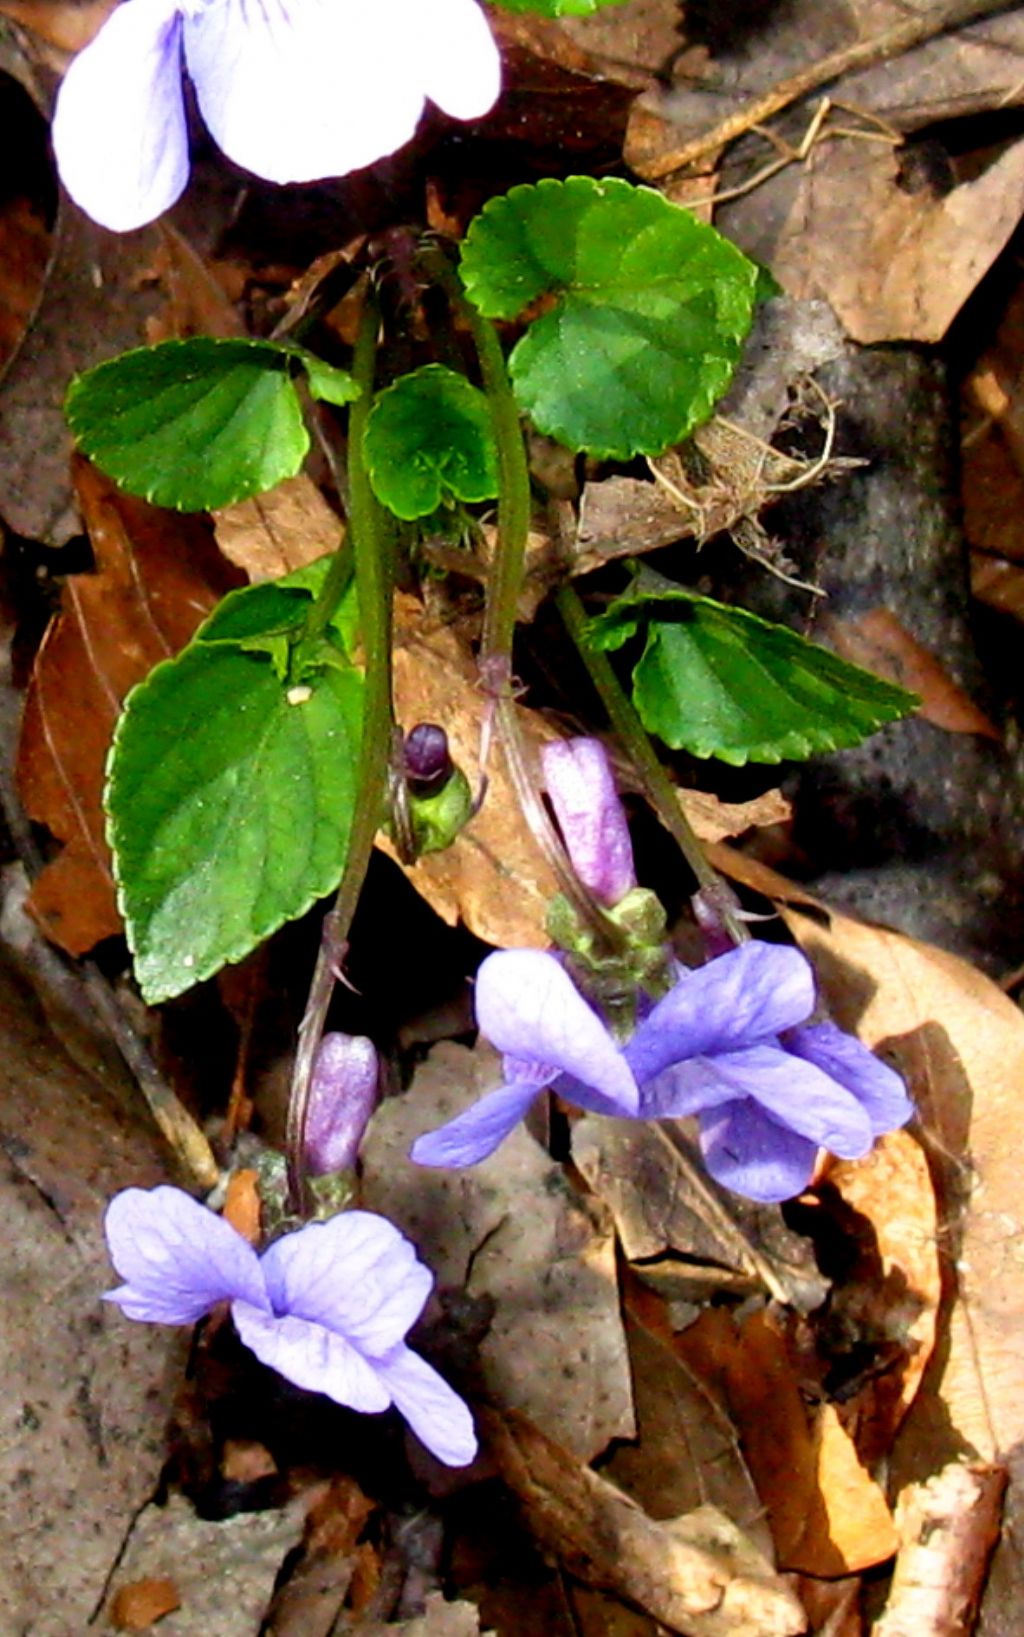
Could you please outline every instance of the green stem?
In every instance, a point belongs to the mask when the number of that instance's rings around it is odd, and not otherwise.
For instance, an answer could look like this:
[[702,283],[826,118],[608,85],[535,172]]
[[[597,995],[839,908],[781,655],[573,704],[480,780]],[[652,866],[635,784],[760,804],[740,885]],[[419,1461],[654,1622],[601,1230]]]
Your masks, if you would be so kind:
[[352,370],[361,390],[349,413],[348,464],[349,509],[347,538],[352,547],[365,661],[364,707],[355,805],[343,875],[334,907],[327,915],[305,1012],[300,1026],[288,1110],[287,1147],[290,1206],[298,1215],[306,1214],[305,1135],[312,1071],[345,944],[372,853],[383,810],[392,744],[391,635],[394,570],[394,534],[390,517],[375,500],[362,455],[364,429],[372,404],[379,309],[371,293],[364,301]]
[[634,766],[644,793],[662,822],[677,843],[698,884],[711,897],[731,938],[738,943],[746,941],[750,935],[727,901],[732,895],[707,859],[700,842],[679,803],[678,792],[669,779],[634,708],[623,689],[606,654],[593,648],[586,640],[587,619],[582,602],[572,585],[564,584],[555,596],[561,617],[601,699],[610,722]]

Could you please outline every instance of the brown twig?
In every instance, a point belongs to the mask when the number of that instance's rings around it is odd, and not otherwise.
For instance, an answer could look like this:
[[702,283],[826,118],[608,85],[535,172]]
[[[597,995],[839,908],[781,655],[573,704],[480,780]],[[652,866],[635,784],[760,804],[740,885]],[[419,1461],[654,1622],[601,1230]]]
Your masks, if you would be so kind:
[[1000,12],[1017,9],[1017,0],[940,0],[872,38],[857,41],[807,66],[719,122],[710,130],[643,166],[645,180],[660,180],[695,163],[768,120],[804,96],[853,71],[870,67],[898,56],[938,36]]

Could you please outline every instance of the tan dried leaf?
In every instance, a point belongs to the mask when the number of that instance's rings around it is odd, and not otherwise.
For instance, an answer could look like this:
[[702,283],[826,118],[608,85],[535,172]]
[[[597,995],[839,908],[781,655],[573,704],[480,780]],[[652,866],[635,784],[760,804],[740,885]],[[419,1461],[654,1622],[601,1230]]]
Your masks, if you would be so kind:
[[920,716],[948,732],[975,733],[1000,741],[1003,736],[963,689],[951,679],[938,657],[920,643],[891,610],[880,605],[857,616],[843,619],[827,615],[823,623],[824,635],[841,656],[921,696]]
[[343,525],[311,479],[302,472],[268,492],[223,508],[214,514],[215,535],[222,553],[254,582],[274,578],[304,566],[338,548],[343,534]]

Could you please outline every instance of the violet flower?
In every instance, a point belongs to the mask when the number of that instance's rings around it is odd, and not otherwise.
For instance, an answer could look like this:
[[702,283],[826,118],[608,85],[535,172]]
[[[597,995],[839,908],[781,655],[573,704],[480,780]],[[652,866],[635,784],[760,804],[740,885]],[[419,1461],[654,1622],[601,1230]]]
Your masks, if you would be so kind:
[[228,1301],[238,1334],[259,1359],[301,1388],[323,1393],[336,1402],[367,1414],[396,1406],[422,1442],[446,1465],[461,1466],[473,1460],[477,1446],[468,1407],[429,1364],[405,1345],[405,1335],[420,1314],[432,1285],[432,1276],[398,1228],[377,1215],[356,1209],[306,1226],[273,1242],[261,1255],[224,1220],[175,1187],[160,1186],[148,1191],[132,1187],[116,1195],[107,1209],[105,1227],[110,1257],[125,1283],[105,1296],[133,1320],[190,1326],[221,1301]]
[[95,221],[118,232],[138,228],[172,206],[186,186],[189,168],[186,118],[181,77],[184,59],[205,124],[223,151],[240,166],[274,183],[303,182],[348,174],[394,152],[413,136],[427,97],[455,119],[472,119],[487,113],[499,92],[500,64],[496,46],[477,0],[124,0],[70,66],[58,95],[52,131],[58,169],[67,191]]
[[913,1111],[901,1079],[861,1044],[831,1024],[806,1026],[815,1004],[814,977],[807,959],[796,949],[751,942],[680,976],[671,991],[650,1010],[621,1048],[553,955],[529,950],[497,952],[486,959],[477,975],[476,1008],[480,1030],[504,1055],[505,1083],[441,1128],[416,1140],[411,1157],[422,1165],[457,1167],[475,1163],[493,1152],[527,1110],[537,1092],[548,1085],[564,1100],[584,1110],[644,1119],[697,1115],[705,1164],[719,1183],[758,1201],[787,1200],[808,1185],[820,1146],[846,1159],[867,1154],[876,1136],[905,1123]]
[[556,740],[544,746],[541,757],[547,790],[576,874],[589,891],[607,908],[615,907],[636,885],[631,839],[623,808],[619,798],[607,753],[598,739],[579,737],[567,740]]
[[360,1144],[377,1099],[378,1063],[376,1048],[370,1038],[337,1032],[323,1034],[316,1054],[311,1079],[305,1136],[307,1166],[314,1176],[327,1175],[349,1169],[355,1165]]

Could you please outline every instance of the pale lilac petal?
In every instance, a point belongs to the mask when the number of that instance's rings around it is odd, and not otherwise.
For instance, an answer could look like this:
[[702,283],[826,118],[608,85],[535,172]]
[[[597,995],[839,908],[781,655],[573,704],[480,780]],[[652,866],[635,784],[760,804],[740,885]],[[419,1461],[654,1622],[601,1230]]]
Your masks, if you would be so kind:
[[709,1055],[750,1045],[806,1021],[814,1006],[814,975],[806,958],[796,949],[759,942],[749,942],[702,967],[683,973],[676,985],[653,1009],[639,1026],[624,1053],[638,1081],[645,1082],[673,1064],[695,1056]]
[[641,1116],[646,1119],[687,1117],[735,1100],[737,1090],[715,1072],[715,1060],[696,1058],[670,1067],[641,1086]]
[[345,175],[395,151],[412,137],[424,105],[423,69],[409,55],[410,40],[420,36],[416,13],[423,0],[358,0],[217,0],[186,21],[184,31],[185,56],[205,122],[221,148],[233,161],[262,177],[282,184]]
[[606,1101],[605,1112],[635,1116],[639,1107],[639,1092],[634,1076],[607,1028],[587,1004],[555,957],[537,950],[498,951],[483,962],[476,979],[476,1014],[478,1025],[487,1039],[507,1056],[551,1070],[552,1080],[558,1070],[581,1082]]
[[51,133],[60,177],[72,199],[95,221],[115,231],[129,231],[154,219],[176,201],[185,187],[189,169],[187,135],[181,81],[181,27],[177,0],[129,0],[116,7],[95,38],[71,63],[58,94]]
[[412,1146],[411,1157],[415,1163],[426,1166],[459,1168],[475,1164],[489,1156],[503,1141],[525,1115],[539,1089],[535,1084],[512,1083],[487,1094],[468,1109],[441,1127],[418,1138]]
[[387,1359],[376,1361],[376,1370],[391,1393],[395,1405],[424,1445],[442,1462],[450,1466],[464,1466],[473,1460],[477,1451],[477,1443],[471,1415],[465,1403],[433,1368],[415,1352],[404,1346],[397,1348]]
[[377,1051],[369,1038],[331,1031],[323,1036],[316,1055],[310,1090],[305,1139],[307,1162],[312,1175],[321,1175],[348,1169],[354,1165],[365,1129],[376,1102],[378,1075]]
[[626,818],[604,746],[596,738],[580,738],[550,742],[542,748],[541,757],[546,787],[576,874],[593,895],[609,908],[615,906],[636,884],[632,846]]
[[105,1297],[118,1304],[129,1318],[169,1324],[192,1324],[223,1299],[242,1298],[256,1308],[269,1310],[270,1304],[259,1260],[253,1248],[226,1222],[177,1188],[162,1185],[151,1190],[127,1189],[115,1196],[106,1211],[105,1230],[111,1260],[125,1284]]
[[487,113],[498,97],[501,81],[500,54],[481,6],[471,0],[414,0],[406,8],[408,42],[424,93],[448,115],[459,120],[475,119]]
[[232,1316],[240,1338],[262,1362],[301,1388],[325,1394],[337,1403],[362,1412],[380,1412],[389,1407],[391,1395],[368,1360],[343,1337],[314,1322],[293,1316],[273,1317],[239,1301],[232,1303]]
[[312,1223],[273,1242],[260,1260],[275,1313],[287,1313],[340,1334],[370,1358],[386,1353],[401,1340],[422,1311],[434,1279],[418,1258],[414,1247],[392,1223],[370,1212],[351,1209],[325,1222]]
[[870,1119],[855,1097],[813,1065],[774,1046],[758,1046],[719,1055],[705,1067],[731,1089],[734,1097],[754,1099],[773,1120],[843,1158],[859,1158],[868,1152],[874,1139]]
[[775,1203],[791,1198],[802,1191],[811,1179],[817,1154],[816,1144],[777,1124],[751,1102],[737,1102],[700,1117],[700,1141],[705,1162],[711,1175],[723,1185],[748,1198],[765,1203]]
[[866,1112],[876,1136],[904,1125],[913,1115],[914,1109],[901,1077],[859,1041],[829,1021],[813,1026],[793,1029],[787,1033],[784,1042],[786,1049],[813,1064],[853,1094]]

